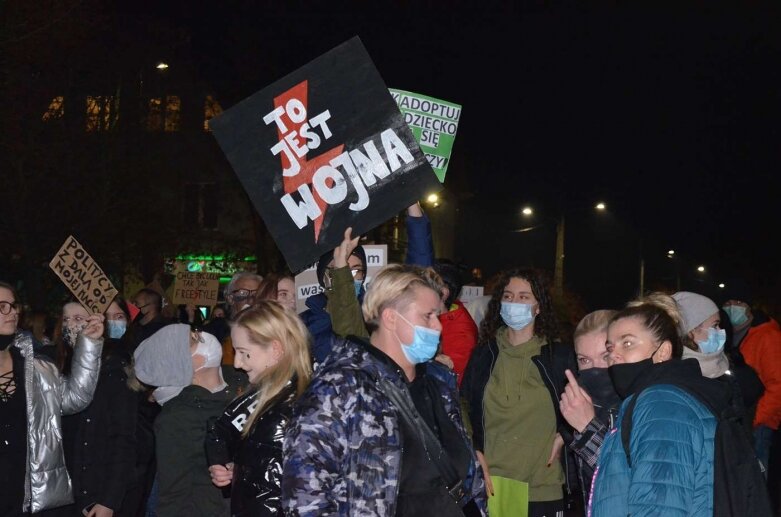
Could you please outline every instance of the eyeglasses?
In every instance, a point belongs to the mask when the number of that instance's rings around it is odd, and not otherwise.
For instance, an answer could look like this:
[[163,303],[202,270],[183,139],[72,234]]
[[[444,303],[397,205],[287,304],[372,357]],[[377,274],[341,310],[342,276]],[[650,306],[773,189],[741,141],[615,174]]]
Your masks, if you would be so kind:
[[67,325],[71,322],[73,322],[77,324],[80,324],[86,322],[87,318],[79,315],[71,317],[63,317],[63,323]]
[[258,290],[237,289],[228,294],[233,300],[243,300],[255,296]]
[[0,314],[6,315],[10,314],[11,310],[18,312],[19,310],[19,303],[15,302],[0,301]]

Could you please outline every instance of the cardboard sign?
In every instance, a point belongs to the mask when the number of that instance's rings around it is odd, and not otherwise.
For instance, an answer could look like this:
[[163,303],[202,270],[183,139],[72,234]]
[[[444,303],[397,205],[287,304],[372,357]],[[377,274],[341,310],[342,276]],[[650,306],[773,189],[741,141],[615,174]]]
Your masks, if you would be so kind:
[[104,272],[73,236],[69,236],[50,263],[50,267],[87,311],[93,313],[104,313],[118,292]]
[[440,190],[441,186],[360,40],[356,37],[330,51],[231,108],[209,122],[212,131],[293,272],[298,272],[341,243],[346,227],[352,227],[354,235],[363,234],[430,193]]
[[460,105],[437,99],[419,94],[397,89],[389,89],[391,94],[404,116],[405,121],[411,129],[421,148],[440,181],[444,182],[445,176],[453,146],[462,109]]
[[466,285],[462,287],[460,294],[458,298],[461,302],[466,303],[470,301],[483,296],[484,290],[484,286],[466,286]]
[[178,263],[175,272],[175,278],[173,286],[173,293],[172,300],[174,305],[187,304],[192,304],[196,306],[206,306],[211,307],[216,305],[218,300],[220,274],[214,273],[192,271],[188,271],[186,263]]
[[[316,262],[295,277],[296,299],[296,306],[297,312],[301,313],[307,309],[305,303],[306,299],[313,295],[323,292],[323,288],[319,284],[316,272]],[[362,245],[366,253],[367,268],[366,279],[364,285],[366,287],[381,268],[387,265],[387,245]]]

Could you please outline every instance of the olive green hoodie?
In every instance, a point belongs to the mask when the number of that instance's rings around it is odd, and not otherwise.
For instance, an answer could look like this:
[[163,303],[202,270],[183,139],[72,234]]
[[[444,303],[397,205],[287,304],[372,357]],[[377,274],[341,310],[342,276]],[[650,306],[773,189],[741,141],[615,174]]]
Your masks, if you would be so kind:
[[507,328],[503,326],[496,335],[499,354],[486,388],[484,398],[485,454],[491,474],[529,483],[529,500],[535,502],[560,500],[563,496],[562,487],[565,479],[560,461],[553,461],[549,467],[548,462],[557,430],[556,415],[552,405],[550,393],[543,381],[538,368],[532,361],[532,357],[539,355],[545,340],[536,336],[527,342],[514,347],[509,343]]

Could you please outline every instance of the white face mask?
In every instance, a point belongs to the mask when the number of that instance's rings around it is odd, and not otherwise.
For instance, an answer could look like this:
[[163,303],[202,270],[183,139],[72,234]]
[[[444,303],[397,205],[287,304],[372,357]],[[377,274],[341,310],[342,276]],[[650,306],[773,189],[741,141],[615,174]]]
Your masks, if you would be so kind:
[[195,370],[196,372],[204,368],[212,368],[221,366],[222,354],[222,347],[219,341],[213,336],[207,333],[202,333],[201,338],[194,353],[191,355],[202,355],[205,359],[204,364]]

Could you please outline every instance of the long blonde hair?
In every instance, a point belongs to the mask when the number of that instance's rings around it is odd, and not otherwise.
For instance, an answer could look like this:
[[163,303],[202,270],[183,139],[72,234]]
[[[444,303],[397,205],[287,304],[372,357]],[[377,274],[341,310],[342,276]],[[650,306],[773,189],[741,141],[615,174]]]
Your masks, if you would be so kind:
[[239,314],[231,326],[246,329],[251,343],[266,349],[276,340],[282,345],[284,352],[277,365],[266,373],[258,384],[257,399],[257,406],[246,423],[242,432],[243,437],[247,435],[257,417],[274,405],[275,399],[292,379],[296,384],[296,398],[302,395],[309,383],[312,373],[310,353],[310,336],[304,324],[296,314],[286,309],[276,301],[262,300]]

